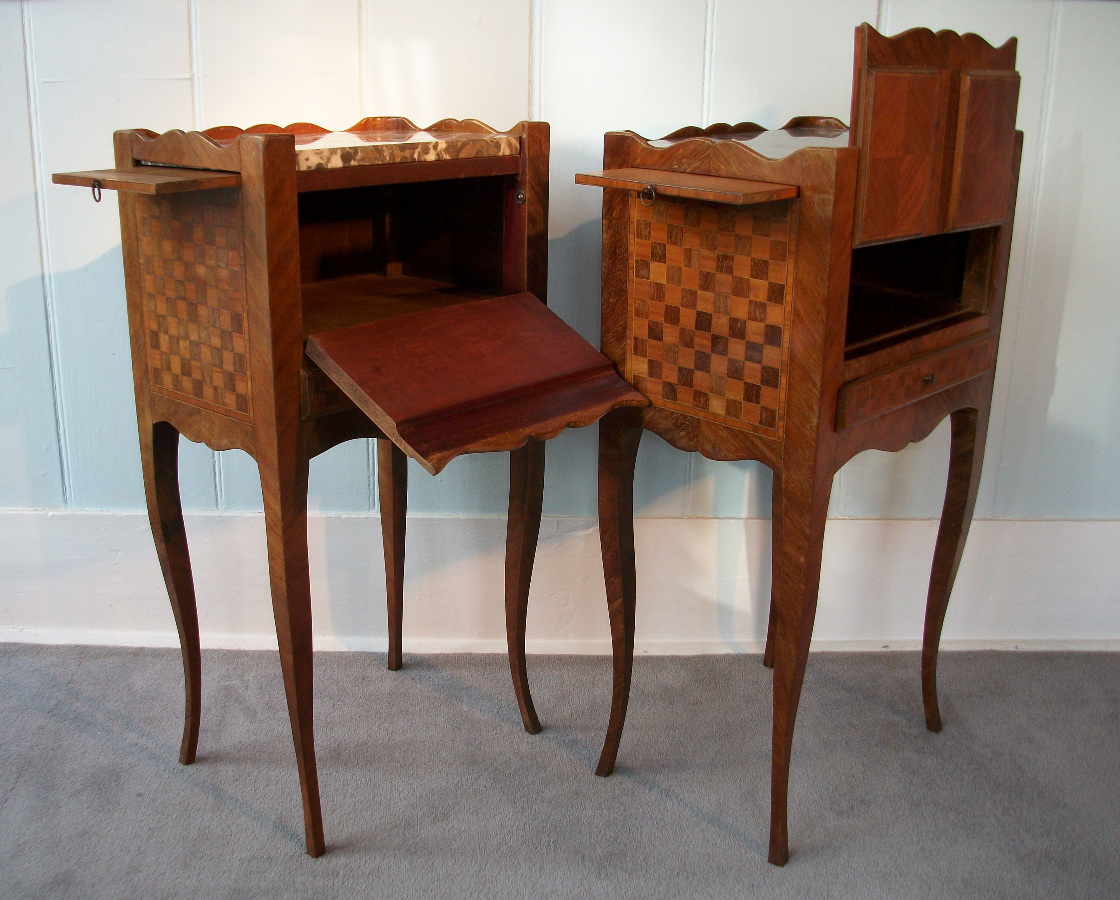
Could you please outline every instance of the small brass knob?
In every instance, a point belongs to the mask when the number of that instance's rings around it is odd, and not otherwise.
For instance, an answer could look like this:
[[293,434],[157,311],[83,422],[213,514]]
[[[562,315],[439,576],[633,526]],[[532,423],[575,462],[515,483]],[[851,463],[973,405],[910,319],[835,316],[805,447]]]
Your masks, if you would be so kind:
[[930,387],[935,383],[936,379],[936,373],[929,373],[923,377],[922,381],[923,387]]

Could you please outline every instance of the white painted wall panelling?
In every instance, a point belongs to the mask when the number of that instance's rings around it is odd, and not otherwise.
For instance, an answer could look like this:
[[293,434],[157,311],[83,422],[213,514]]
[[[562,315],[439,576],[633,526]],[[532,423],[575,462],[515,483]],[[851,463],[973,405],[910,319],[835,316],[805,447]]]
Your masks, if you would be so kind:
[[795,115],[828,115],[850,122],[854,36],[855,27],[865,21],[875,25],[878,0],[845,0],[824,4],[810,0],[741,3],[734,0],[715,0],[715,36],[711,83],[711,120],[729,122],[754,121],[766,128],[779,128]]
[[1063,2],[1059,6],[1041,181],[1022,290],[995,513],[1000,516],[1117,517],[1120,512],[1120,324],[1120,264],[1115,246],[1120,230],[1120,179],[1116,174],[1115,151],[1120,141],[1120,62],[1115,51],[1120,39],[1120,4]]
[[[34,139],[42,162],[39,174],[48,274],[47,286],[58,359],[56,401],[59,407],[71,504],[81,508],[137,508],[143,505],[120,251],[119,220],[113,194],[98,206],[84,191],[49,184],[51,172],[113,166],[112,131],[139,126],[161,131],[192,121],[187,3],[101,2],[70,0],[63,3],[33,3],[26,5],[31,43]],[[185,502],[195,506],[214,506],[213,456],[203,448],[187,448],[182,457]]]
[[[656,138],[682,125],[699,123],[702,109],[707,12],[705,0],[657,0],[639,5],[615,1],[546,2],[542,8],[541,116],[552,124],[552,147],[550,182],[549,304],[591,342],[598,344],[601,241],[601,190],[573,184],[575,172],[602,169],[603,134],[610,130],[631,130]],[[645,436],[639,456],[635,502],[640,515],[686,515],[691,456],[675,450],[653,435]],[[551,482],[546,485],[547,510],[585,515],[595,511],[594,495],[595,432],[591,429],[558,438],[548,457]]]
[[14,3],[0,4],[0,140],[0,158],[5,160],[4,178],[0,181],[0,507],[62,506],[64,502],[54,404],[38,222],[36,184],[26,74],[21,5]]
[[[337,128],[364,114],[405,114],[424,125],[445,115],[478,117],[503,128],[528,115],[531,100],[552,127],[550,304],[592,341],[598,337],[600,193],[572,183],[575,171],[600,167],[603,131],[629,128],[654,137],[685,124],[749,118],[774,127],[797,113],[848,115],[853,27],[881,12],[881,30],[891,34],[913,25],[976,31],[994,42],[1016,33],[1023,84],[1018,123],[1027,135],[997,393],[980,514],[1116,518],[1118,507],[1120,266],[1110,244],[1120,229],[1120,184],[1109,164],[1118,133],[1116,39],[1120,34],[1120,5],[1042,0],[737,4],[731,0],[438,3],[361,0],[310,6],[290,0],[268,14],[211,0],[31,2],[0,4],[0,137],[10,176],[0,190],[0,327],[5,410],[0,505],[58,505],[62,495],[53,399],[59,404],[72,502],[77,507],[142,508],[115,203],[94,204],[79,190],[48,185],[51,171],[112,165],[112,129],[185,127],[308,119]],[[753,463],[709,463],[646,435],[638,462],[637,512],[647,517],[728,516],[733,520],[649,518],[639,524],[639,638],[648,649],[754,649],[761,639],[769,590],[769,522],[769,496],[769,475]],[[170,640],[174,629],[143,515],[4,514],[0,634],[90,636],[145,632]],[[946,625],[947,642],[1117,641],[1115,522],[1033,522],[977,521]],[[505,512],[505,455],[489,454],[456,462],[436,480],[414,467],[410,492],[413,512],[466,514],[465,518],[410,520],[406,629],[414,649],[501,649],[501,520],[476,515]],[[918,635],[935,525],[921,521],[829,522],[817,635],[820,643],[912,643]],[[273,641],[261,521],[254,516],[195,516],[190,523],[205,633],[212,646]],[[376,517],[333,517],[311,522],[316,629],[328,645],[368,647],[384,640],[384,597]],[[546,519],[531,604],[530,636],[536,649],[606,649],[598,543],[591,521]],[[900,454],[865,453],[842,471],[832,499],[840,516],[937,516],[949,448],[943,429]],[[242,453],[214,454],[190,444],[181,451],[186,505],[247,509],[260,507],[256,466]],[[549,444],[547,509],[577,516],[595,512],[595,428],[568,433]],[[312,509],[373,509],[367,444],[353,441],[312,463]],[[52,400],[44,303],[53,317],[60,391]],[[34,191],[45,227],[46,297],[41,286]],[[25,30],[31,83],[23,83]]]
[[[405,113],[424,123],[444,115],[476,115],[502,127],[528,114],[531,70],[541,115],[553,125],[551,305],[591,339],[597,338],[599,193],[570,183],[575,171],[599,165],[603,131],[628,127],[654,136],[691,121],[752,118],[774,126],[795,113],[820,112],[847,117],[852,27],[878,12],[871,2],[742,5],[723,0],[643,4],[640,17],[624,2],[440,4],[433,11],[368,0],[311,7],[292,1],[270,16],[211,0],[159,4],[69,1],[26,4],[34,105],[29,116],[17,91],[4,91],[4,122],[33,121],[34,132],[24,135],[22,207],[5,223],[29,221],[27,141],[41,154],[39,185],[49,273],[47,303],[54,318],[67,479],[78,507],[140,507],[141,496],[132,420],[116,212],[112,202],[95,207],[82,192],[47,185],[50,171],[111,163],[110,134],[115,127],[163,128],[265,119],[351,119],[363,113]],[[1023,89],[1019,120],[1027,138],[997,401],[979,512],[1006,515],[1116,515],[1115,419],[1116,373],[1111,361],[1117,265],[1099,235],[1115,231],[1116,179],[1086,174],[1107,172],[1111,94],[1083,90],[1090,73],[1109,84],[1109,37],[1119,34],[1116,6],[1061,3],[1059,31],[1051,35],[1054,5],[1047,2],[888,1],[881,4],[883,30],[898,31],[916,24],[976,31],[995,41],[1017,33]],[[29,373],[7,422],[19,422],[23,433],[8,444],[6,502],[58,503],[60,476],[49,459],[54,428],[45,335],[10,299],[13,284],[34,289],[33,252],[5,255],[5,297],[25,355],[12,371]],[[675,451],[648,435],[639,462],[638,509],[646,515],[766,515],[770,476],[753,464],[713,464]],[[834,510],[843,515],[933,516],[939,510],[948,440],[945,429],[901,454],[864,454],[844,469],[834,494]],[[434,512],[502,512],[505,502],[504,460],[465,460],[435,482],[414,469],[413,509]],[[184,447],[183,478],[187,506],[214,507],[219,483],[226,508],[253,508],[260,503],[255,466],[243,455],[224,454],[220,472],[204,448]],[[594,511],[594,429],[563,436],[549,447],[548,509],[577,515]],[[312,472],[313,509],[370,509],[369,448],[357,441],[316,462]],[[23,29],[14,5],[7,4],[3,21],[7,71],[19,72]],[[19,127],[4,132],[19,172]],[[1046,108],[1054,114],[1048,154],[1042,155]],[[537,15],[539,44],[530,43],[532,10]]]
[[[0,640],[176,645],[174,626],[144,514],[0,512],[0,528],[11,538],[0,545],[0,565],[7,583],[0,597]],[[1120,648],[1120,623],[1115,585],[1120,577],[1120,558],[1110,551],[1120,539],[1119,522],[977,520],[973,529],[946,621],[944,647]],[[645,518],[635,524],[638,562],[637,649],[639,653],[760,652],[765,637],[770,583],[769,521],[756,519]],[[814,649],[914,648],[920,644],[928,568],[938,524],[934,520],[877,521],[839,519],[828,523]],[[405,652],[504,651],[503,584],[504,522],[498,517],[418,517],[409,522],[404,621]],[[187,515],[204,647],[275,647],[262,515]],[[610,643],[595,519],[573,517],[544,518],[526,629],[530,652],[609,653]],[[312,516],[308,525],[316,645],[321,649],[386,649],[382,554],[368,551],[380,543],[377,516]],[[1070,580],[1070,567],[1084,576]]]
[[366,47],[365,98],[370,115],[405,115],[422,128],[443,118],[476,118],[503,130],[528,117],[530,69],[530,4],[525,0],[416,0],[407,4],[389,0],[365,0],[364,18]]
[[361,0],[274,0],[266,5],[250,0],[194,0],[197,77],[200,94],[198,128],[229,124],[245,127],[266,122],[283,126],[293,122],[310,121],[331,129],[345,129],[361,118],[360,34],[359,21]]

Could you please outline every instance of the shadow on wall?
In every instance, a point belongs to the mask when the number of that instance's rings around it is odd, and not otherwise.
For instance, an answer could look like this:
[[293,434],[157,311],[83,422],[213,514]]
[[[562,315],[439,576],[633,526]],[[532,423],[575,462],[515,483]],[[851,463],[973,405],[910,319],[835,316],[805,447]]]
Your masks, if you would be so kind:
[[[646,433],[640,447],[635,482],[635,514],[682,505],[681,513],[725,519],[770,518],[773,473],[756,461],[712,461],[676,450],[657,436]],[[600,343],[601,219],[595,218],[549,241],[549,306],[595,347]],[[769,597],[771,576],[769,539],[762,547],[743,542],[739,528],[718,526],[715,548],[681,548],[683,565],[696,564],[701,570],[713,565],[716,582],[716,618],[719,636],[734,650],[743,650],[734,640],[736,613],[743,600],[741,586],[746,580],[748,598]],[[545,513],[587,516],[596,516],[597,427],[567,432],[549,443]],[[768,603],[751,602],[752,633],[765,633]],[[671,501],[672,495],[683,495],[683,500]]]
[[[11,284],[4,293],[0,307],[0,445],[3,463],[0,467],[0,505],[11,507],[49,507],[63,505],[61,466],[50,371],[42,279],[37,276]],[[0,205],[0,216],[9,221],[26,219],[25,203],[21,200]]]
[[[1023,289],[1024,305],[1018,317],[1027,340],[1014,346],[1014,357],[1001,357],[1000,365],[1013,365],[1009,427],[1025,439],[1025,446],[1005,450],[996,500],[996,515],[1031,517],[1038,515],[1084,517],[1115,514],[1115,496],[1087,496],[1085,490],[1067,490],[1070,478],[1083,487],[1099,487],[1116,476],[1102,471],[1107,463],[1102,446],[1090,436],[1053,420],[1055,401],[1070,402],[1070,396],[1058,398],[1063,324],[1067,318],[1073,250],[1079,225],[1080,204],[1072,202],[1042,204],[1048,214],[1039,221]],[[1053,163],[1046,165],[1052,184],[1039,188],[1050,197],[1073,199],[1084,195],[1085,166],[1081,135],[1073,134],[1061,150],[1049,152]],[[1098,409],[1098,421],[1120,422],[1120,392],[1101,390],[1099,383],[1084,385],[1085,397],[1109,397],[1107,408]],[[1072,347],[1065,348],[1072,368],[1078,366],[1077,356],[1092,349]],[[1068,411],[1071,417],[1082,413],[1085,407],[1075,405]]]
[[[736,518],[770,516],[771,475],[766,467],[754,461],[712,462],[671,448],[658,437],[647,433],[642,440],[635,483],[635,513],[657,514],[676,505],[678,514]],[[571,229],[565,236],[549,240],[549,306],[596,348],[600,340],[601,221],[597,218]],[[549,444],[545,514],[596,516],[597,428],[567,431]],[[672,504],[665,502],[675,494],[687,497]]]
[[[25,421],[55,430],[53,401],[60,400],[66,456],[69,464],[71,489],[70,504],[74,508],[141,510],[145,507],[133,386],[121,249],[119,243],[86,265],[69,271],[54,271],[50,279],[57,315],[52,336],[60,362],[56,380],[62,397],[23,395],[14,402]],[[216,506],[214,488],[214,455],[207,447],[183,440],[180,447],[180,481],[184,509],[213,510]],[[27,315],[42,314],[41,281],[34,277],[18,284],[9,293],[8,309],[38,304],[38,311],[28,309]],[[43,367],[42,378],[50,386],[46,350],[37,363]],[[20,327],[36,328],[34,320],[20,323]]]
[[[25,370],[14,375],[3,391],[7,402],[3,427],[9,436],[16,431],[29,438],[23,457],[35,463],[13,471],[8,457],[8,478],[21,477],[25,483],[12,485],[3,500],[7,504],[12,493],[33,492],[46,467],[52,467],[51,479],[61,482],[62,456],[59,452],[55,405],[62,402],[62,425],[71,476],[71,504],[105,508],[142,508],[143,498],[119,244],[83,267],[49,276],[56,305],[64,307],[50,336],[61,358],[73,349],[65,338],[85,339],[81,361],[63,358],[52,384],[42,281],[37,275],[11,286],[4,298],[5,326],[0,346],[4,360],[22,360]],[[83,503],[83,488],[92,481],[103,485],[99,503]],[[35,505],[62,505],[61,490],[56,503]],[[56,383],[64,396],[54,397]],[[109,332],[113,339],[98,340]],[[9,443],[4,451],[14,454]]]
[[[76,423],[69,429],[70,455],[87,484],[100,481],[117,508],[143,509],[143,493],[129,354],[119,245],[76,270],[53,273],[55,300],[71,306],[65,310],[63,353],[84,352],[86,358],[67,360],[62,374],[68,416]],[[703,603],[716,605],[720,633],[733,647],[745,599],[769,596],[769,546],[745,546],[736,522],[745,512],[756,515],[767,510],[744,510],[745,499],[760,493],[750,489],[757,463],[711,463],[714,478],[703,478],[706,509],[682,511],[680,515],[725,516],[730,520],[710,547],[681,547],[681,565],[708,579],[716,566],[716,597],[705,586]],[[370,540],[361,547],[343,541],[326,520],[326,564],[338,597],[370,597],[370,603],[331,611],[347,620],[336,622],[337,632],[368,635],[382,632],[384,592],[376,518],[371,520]],[[593,343],[598,343],[600,225],[595,220],[550,243],[554,275],[569,275],[552,288],[553,307]],[[546,514],[592,518],[596,515],[597,427],[570,430],[549,444]],[[456,539],[411,555],[407,573],[410,583],[475,559],[501,568],[505,526],[477,528],[464,521],[461,537],[455,528]],[[643,442],[638,482],[638,514],[693,486],[694,454],[679,453],[651,434]],[[42,285],[36,277],[15,284],[5,295],[9,325],[0,348],[10,353],[24,333],[33,333],[43,309]],[[185,507],[213,510],[213,453],[201,446],[182,442],[180,476]],[[466,465],[448,470],[447,479],[465,479],[470,496],[486,496],[486,509],[454,509],[458,515],[504,514],[508,488],[506,459],[494,454],[483,484],[477,483],[478,470]],[[25,435],[55,435],[49,372],[43,372],[40,392],[15,389],[11,419]],[[541,552],[567,552],[583,540],[565,527],[542,529]],[[27,442],[19,452],[57,470],[56,444]],[[751,616],[764,623],[765,605],[752,607]],[[82,344],[75,336],[102,336]],[[495,598],[494,612],[500,617],[500,597]],[[247,459],[237,469],[256,467]],[[86,505],[80,492],[74,505]]]

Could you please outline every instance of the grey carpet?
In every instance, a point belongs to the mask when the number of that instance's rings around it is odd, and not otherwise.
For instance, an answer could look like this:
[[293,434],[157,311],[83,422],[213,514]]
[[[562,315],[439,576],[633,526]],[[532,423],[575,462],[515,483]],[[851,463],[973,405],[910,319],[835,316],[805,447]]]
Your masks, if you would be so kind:
[[545,731],[536,737],[523,733],[502,656],[407,656],[403,672],[385,672],[383,655],[327,653],[316,655],[317,743],[328,854],[317,861],[304,856],[298,785],[277,659],[274,653],[205,652],[200,757],[190,768],[176,762],[183,696],[177,651],[0,645],[0,897],[416,897],[1074,897],[1120,896],[1120,654],[947,653],[942,656],[942,734],[923,729],[915,653],[815,654],[810,659],[795,744],[790,807],[791,863],[781,870],[765,862],[769,790],[770,676],[756,656],[639,657],[618,771],[608,780],[593,775],[609,703],[609,659],[598,657],[530,657],[530,677]]

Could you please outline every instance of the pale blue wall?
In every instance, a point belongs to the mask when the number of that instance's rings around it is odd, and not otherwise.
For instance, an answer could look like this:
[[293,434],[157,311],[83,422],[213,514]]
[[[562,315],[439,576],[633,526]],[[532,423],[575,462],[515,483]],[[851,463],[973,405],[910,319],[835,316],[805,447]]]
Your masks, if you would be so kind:
[[[684,124],[749,119],[774,128],[798,112],[849,117],[852,29],[865,19],[892,33],[918,24],[976,31],[996,43],[1017,34],[1022,87],[1019,120],[1026,142],[996,399],[978,516],[1110,518],[1120,517],[1120,261],[1113,245],[1120,230],[1120,186],[1113,159],[1120,142],[1120,4],[1023,0],[1000,2],[865,0],[740,3],[724,0],[418,2],[407,5],[381,0],[270,3],[34,0],[0,3],[0,147],[6,167],[0,194],[0,507],[140,508],[142,504],[115,202],[95,206],[84,192],[50,185],[50,172],[112,165],[111,132],[120,127],[181,128],[306,119],[341,128],[367,114],[405,114],[424,124],[443,115],[478,116],[501,128],[532,115],[552,123],[550,304],[591,341],[598,339],[599,191],[572,184],[574,172],[599,167],[603,131],[627,127],[653,137]],[[765,516],[769,510],[770,474],[755,463],[713,463],[645,437],[635,486],[639,511],[649,515]],[[946,428],[900,454],[865,453],[843,469],[834,486],[833,515],[930,518],[939,514],[948,443]],[[437,479],[413,468],[409,502],[416,513],[504,513],[505,459],[490,455],[457,460]],[[248,456],[188,446],[181,452],[184,502],[195,509],[253,509],[261,502],[255,469]],[[549,443],[546,512],[594,515],[595,435],[587,428]],[[312,464],[312,508],[352,512],[376,510],[368,443],[340,446]]]

